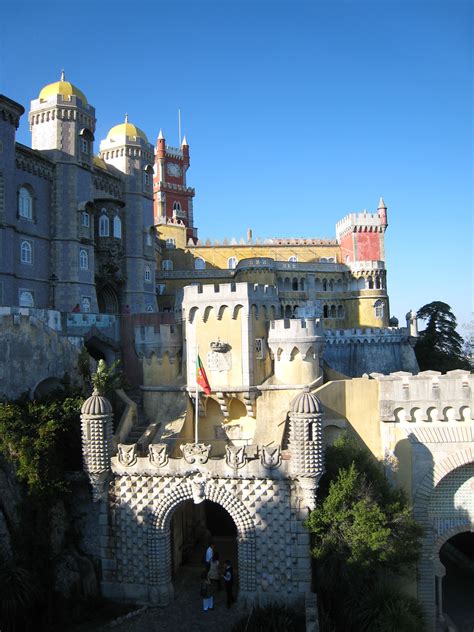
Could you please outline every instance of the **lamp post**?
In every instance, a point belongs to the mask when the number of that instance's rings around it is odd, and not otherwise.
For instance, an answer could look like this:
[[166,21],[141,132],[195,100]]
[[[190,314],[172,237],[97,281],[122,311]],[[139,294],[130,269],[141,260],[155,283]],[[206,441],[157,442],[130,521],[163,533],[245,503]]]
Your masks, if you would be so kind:
[[55,295],[56,287],[58,283],[59,279],[54,273],[50,275],[49,280],[51,288],[52,298],[52,308],[54,311],[55,307]]

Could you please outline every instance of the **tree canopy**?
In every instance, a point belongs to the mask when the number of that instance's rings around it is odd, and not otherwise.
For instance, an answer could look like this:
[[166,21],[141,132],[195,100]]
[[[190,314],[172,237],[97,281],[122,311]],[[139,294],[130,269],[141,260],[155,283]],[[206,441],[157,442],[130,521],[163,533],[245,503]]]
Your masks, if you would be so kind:
[[463,338],[456,332],[457,320],[449,305],[440,301],[435,301],[421,307],[417,313],[417,318],[427,321],[426,328],[419,333],[419,338],[415,347],[415,352],[420,370],[437,370],[443,372],[455,369],[463,369],[470,370],[470,364],[463,351]]
[[[390,487],[379,465],[368,452],[346,438],[342,438],[326,451],[327,470],[321,482],[319,504],[309,516],[306,524],[312,535],[312,554],[315,560],[315,577],[321,605],[329,622],[328,630],[355,632],[384,629],[398,631],[398,619],[402,610],[410,622],[404,630],[423,630],[423,616],[417,602],[384,582],[388,575],[403,575],[414,570],[420,554],[422,529],[414,520],[403,492]],[[382,603],[390,604],[390,611],[383,608],[375,612],[370,596],[377,587]],[[390,613],[394,613],[392,625]]]

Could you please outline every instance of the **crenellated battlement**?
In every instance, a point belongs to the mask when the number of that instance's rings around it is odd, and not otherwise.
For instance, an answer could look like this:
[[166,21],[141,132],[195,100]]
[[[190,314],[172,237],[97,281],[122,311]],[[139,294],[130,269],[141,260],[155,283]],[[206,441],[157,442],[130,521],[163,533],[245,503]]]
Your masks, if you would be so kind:
[[212,301],[216,300],[222,302],[228,299],[232,300],[263,301],[278,298],[278,292],[275,286],[257,284],[239,283],[225,283],[223,284],[213,284],[188,286],[184,288],[184,301],[192,303]]
[[323,334],[321,323],[319,319],[305,318],[297,318],[295,319],[280,319],[271,321],[270,324],[269,338],[298,338],[321,337]]
[[474,403],[473,395],[474,391],[474,375],[468,371],[454,370],[445,374],[435,371],[424,371],[414,375],[407,372],[396,372],[389,375],[371,374],[379,383],[380,393],[380,410],[381,420],[387,422],[406,422],[410,424],[418,422],[426,423],[455,421],[460,422],[471,422]]
[[29,322],[34,325],[40,322],[46,325],[48,328],[58,332],[62,332],[61,317],[60,312],[55,310],[31,308],[0,306],[0,326],[18,325],[22,322]]
[[299,352],[302,358],[306,358],[310,355],[314,360],[318,359],[317,366],[319,365],[319,358],[322,354],[324,343],[324,335],[320,320],[316,319],[303,318],[301,319],[282,319],[271,321],[268,336],[268,344],[276,360],[292,361],[293,357],[293,353],[295,349]]
[[386,225],[378,213],[369,213],[365,211],[360,213],[353,213],[349,214],[336,223],[336,235],[338,242],[341,237],[349,232],[384,232]]
[[326,329],[324,333],[327,344],[342,344],[365,343],[391,343],[407,341],[410,336],[409,331],[405,328],[388,327],[384,328],[365,328],[343,329]]
[[180,352],[182,345],[182,331],[180,325],[161,324],[157,326],[150,325],[144,326],[138,326],[134,328],[134,345],[136,353],[140,356],[150,357],[153,352],[160,359],[167,352],[171,358],[175,356]]

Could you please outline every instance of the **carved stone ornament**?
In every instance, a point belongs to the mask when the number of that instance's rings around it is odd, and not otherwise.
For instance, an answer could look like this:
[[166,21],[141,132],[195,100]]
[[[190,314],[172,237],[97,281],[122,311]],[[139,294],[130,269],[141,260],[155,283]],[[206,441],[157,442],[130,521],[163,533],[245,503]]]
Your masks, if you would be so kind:
[[136,444],[129,445],[123,444],[118,444],[118,459],[120,463],[126,467],[132,466],[136,464],[138,455],[137,454],[137,448]]
[[229,344],[225,342],[222,342],[218,337],[217,341],[210,342],[210,347],[213,352],[222,353],[226,353],[231,350],[229,349],[231,348]]
[[226,464],[230,467],[234,469],[238,469],[246,465],[247,459],[244,446],[225,445],[226,457]]
[[190,464],[204,464],[208,461],[211,447],[211,445],[207,445],[198,443],[186,443],[188,444],[181,445],[180,448],[183,454],[185,461]]
[[202,476],[198,476],[191,479],[191,487],[193,500],[194,504],[199,504],[203,502],[206,498],[206,492],[205,488],[206,488],[207,481],[206,477]]
[[158,468],[166,466],[168,464],[167,445],[165,444],[149,444],[149,460],[152,465]]
[[297,482],[297,495],[301,500],[304,506],[311,510],[315,509],[316,503],[316,496],[318,485],[318,481],[314,478],[300,477]]
[[271,447],[267,446],[262,446],[261,451],[261,463],[265,468],[269,469],[273,469],[280,466],[281,462],[281,457],[280,446],[275,446]]

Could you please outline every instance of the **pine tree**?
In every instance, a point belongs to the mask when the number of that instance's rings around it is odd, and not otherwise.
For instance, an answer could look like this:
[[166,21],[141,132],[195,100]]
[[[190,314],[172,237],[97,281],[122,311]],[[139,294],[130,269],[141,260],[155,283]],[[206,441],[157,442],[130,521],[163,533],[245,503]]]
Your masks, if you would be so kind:
[[448,304],[440,301],[435,301],[421,307],[417,313],[417,318],[428,321],[426,328],[420,332],[418,341],[415,347],[415,353],[421,370],[437,370],[443,372],[455,369],[470,369],[469,363],[463,354],[463,339],[456,331],[457,323],[456,318]]

